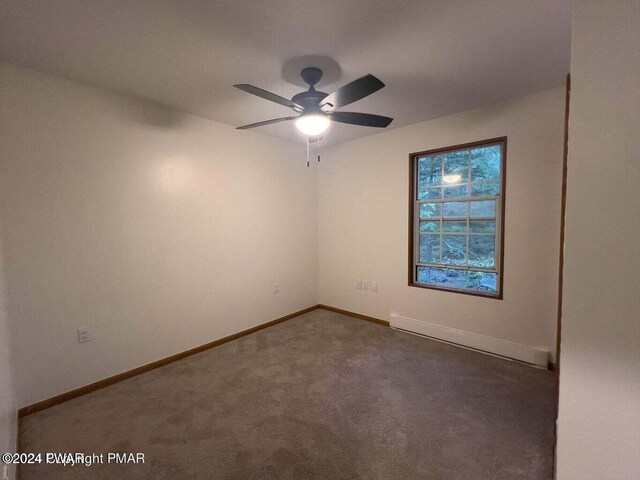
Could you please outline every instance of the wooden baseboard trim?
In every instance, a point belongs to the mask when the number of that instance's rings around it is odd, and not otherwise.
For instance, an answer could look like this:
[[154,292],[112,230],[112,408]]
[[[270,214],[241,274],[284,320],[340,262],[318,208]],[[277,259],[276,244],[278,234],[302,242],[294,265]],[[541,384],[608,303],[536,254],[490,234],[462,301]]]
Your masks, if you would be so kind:
[[98,381],[18,409],[18,418],[23,417],[89,393],[116,383],[196,354],[258,331],[272,326],[322,307],[319,305],[315,305],[304,309],[216,340],[170,356]]
[[376,324],[389,327],[390,325],[389,321],[387,321],[373,317],[333,307],[326,305],[320,304],[316,307],[323,309],[331,311],[371,322],[376,323]]
[[233,334],[150,363],[95,382],[41,401],[26,406],[18,409],[18,418],[26,416],[108,386],[196,354],[288,320],[304,314],[319,308],[335,312],[388,327],[390,322],[373,317],[325,305],[318,304]]

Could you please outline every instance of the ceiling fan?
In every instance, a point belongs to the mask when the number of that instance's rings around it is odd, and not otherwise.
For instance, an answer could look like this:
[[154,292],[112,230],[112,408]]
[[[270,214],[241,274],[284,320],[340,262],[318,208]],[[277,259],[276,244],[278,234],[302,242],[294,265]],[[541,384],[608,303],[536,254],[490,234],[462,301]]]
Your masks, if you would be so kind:
[[314,86],[319,82],[323,74],[321,69],[314,67],[307,67],[302,70],[300,74],[305,83],[309,84],[309,90],[294,95],[290,100],[254,86],[247,84],[238,84],[233,86],[238,89],[292,109],[299,115],[290,116],[268,120],[237,127],[239,129],[248,129],[293,120],[298,130],[309,136],[317,136],[326,131],[332,121],[342,123],[363,126],[385,128],[391,123],[393,119],[385,116],[363,113],[335,111],[339,108],[348,105],[372,94],[386,85],[370,73],[344,86],[330,94],[316,90]]

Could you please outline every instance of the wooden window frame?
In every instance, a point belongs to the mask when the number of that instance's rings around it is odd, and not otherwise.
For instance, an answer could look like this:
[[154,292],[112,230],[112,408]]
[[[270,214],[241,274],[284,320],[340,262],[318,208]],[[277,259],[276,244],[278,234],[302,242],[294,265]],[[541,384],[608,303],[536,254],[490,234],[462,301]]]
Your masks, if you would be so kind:
[[[408,286],[449,292],[502,300],[504,293],[503,289],[504,283],[505,223],[507,160],[507,137],[505,136],[463,144],[417,152],[409,154],[409,191],[408,254]],[[500,206],[499,213],[499,218],[496,218],[496,228],[500,230],[496,237],[500,244],[495,248],[499,253],[499,258],[496,264],[498,276],[496,293],[464,289],[430,284],[418,283],[416,279],[417,275],[417,263],[415,257],[415,232],[417,192],[417,158],[441,153],[445,153],[479,147],[483,147],[497,144],[501,145],[501,177],[500,181],[501,189],[498,201]],[[472,268],[468,270],[477,270]]]

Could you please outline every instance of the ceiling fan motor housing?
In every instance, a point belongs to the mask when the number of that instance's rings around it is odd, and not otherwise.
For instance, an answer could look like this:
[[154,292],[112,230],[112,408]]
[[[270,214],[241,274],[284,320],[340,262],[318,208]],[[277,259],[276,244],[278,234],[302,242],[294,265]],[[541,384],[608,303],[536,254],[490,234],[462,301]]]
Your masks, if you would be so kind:
[[317,113],[321,111],[319,104],[324,98],[328,96],[326,92],[317,91],[311,87],[309,91],[300,93],[292,97],[291,101],[303,107],[305,113]]
[[314,85],[318,83],[324,74],[321,69],[314,67],[306,67],[301,72],[301,77],[310,87],[308,91],[297,94],[291,98],[291,101],[303,107],[305,113],[317,113],[321,111],[319,104],[328,95],[327,93],[315,90]]

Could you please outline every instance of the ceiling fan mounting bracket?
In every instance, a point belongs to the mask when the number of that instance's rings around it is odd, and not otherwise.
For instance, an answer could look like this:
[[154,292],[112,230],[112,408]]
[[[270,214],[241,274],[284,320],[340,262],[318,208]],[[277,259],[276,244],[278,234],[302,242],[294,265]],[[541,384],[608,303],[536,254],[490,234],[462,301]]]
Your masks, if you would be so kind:
[[301,76],[304,81],[313,88],[313,86],[319,82],[323,75],[322,70],[316,67],[307,67],[302,69],[300,73]]

